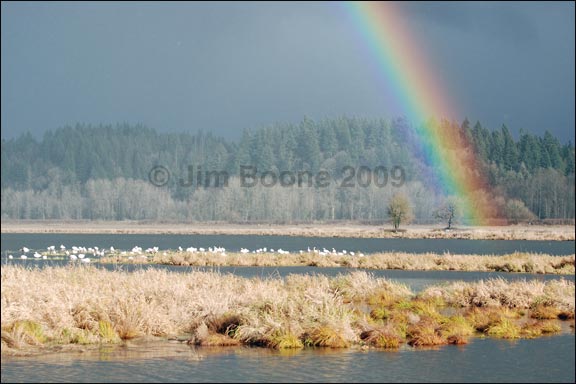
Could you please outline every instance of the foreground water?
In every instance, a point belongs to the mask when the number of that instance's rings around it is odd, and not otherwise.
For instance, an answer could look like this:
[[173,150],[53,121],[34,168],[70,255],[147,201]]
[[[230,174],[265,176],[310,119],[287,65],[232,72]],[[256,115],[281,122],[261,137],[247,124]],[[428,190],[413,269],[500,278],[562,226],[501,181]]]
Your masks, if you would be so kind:
[[192,246],[206,248],[216,246],[224,247],[229,251],[238,251],[243,247],[253,250],[264,247],[292,251],[304,250],[310,247],[355,251],[370,253],[392,251],[415,253],[424,253],[429,252],[440,253],[449,252],[453,254],[505,254],[517,251],[549,254],[554,255],[566,255],[575,253],[575,241],[569,241],[488,240],[438,239],[381,239],[276,236],[230,235],[184,235],[102,234],[22,234],[4,233],[0,235],[2,252],[15,251],[25,246],[31,249],[45,250],[47,246],[64,244],[68,247],[73,245],[90,247],[97,246],[101,248],[132,249],[135,245],[144,248],[157,246],[161,249],[177,249],[180,245],[184,248]]
[[184,344],[150,343],[125,347],[111,346],[81,353],[56,353],[38,357],[2,358],[1,382],[367,382],[575,382],[575,339],[573,333],[530,340],[473,339],[470,344],[461,346],[445,346],[433,349],[418,349],[403,347],[397,351],[373,350],[368,351],[325,349],[311,349],[283,352],[260,348],[240,347],[223,348],[193,347]]

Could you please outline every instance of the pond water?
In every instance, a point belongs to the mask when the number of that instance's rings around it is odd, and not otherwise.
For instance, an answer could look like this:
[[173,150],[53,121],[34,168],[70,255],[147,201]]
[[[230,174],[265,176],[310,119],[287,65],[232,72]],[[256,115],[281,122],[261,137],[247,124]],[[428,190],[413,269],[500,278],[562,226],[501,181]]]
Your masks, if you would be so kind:
[[36,357],[14,358],[2,358],[1,382],[441,382],[575,382],[575,338],[573,333],[565,333],[561,335],[529,340],[510,341],[490,338],[482,339],[478,338],[463,346],[446,346],[430,349],[417,349],[405,346],[396,351],[376,350],[362,351],[355,349],[310,349],[282,352],[262,348],[236,347],[225,348],[199,347],[177,344],[155,342],[128,346],[108,346],[81,353],[55,353]]
[[[87,347],[85,352],[53,353],[35,357],[2,357],[1,382],[304,382],[575,382],[575,338],[572,330],[560,335],[529,340],[508,341],[490,338],[477,338],[463,346],[447,346],[431,349],[416,349],[404,346],[397,351],[344,349],[306,349],[298,351],[280,352],[267,349],[243,347],[227,348],[192,347],[184,344],[164,342],[141,342],[118,346]],[[118,249],[130,249],[137,245],[145,248],[155,246],[165,249],[193,246],[198,247],[222,246],[233,252],[245,247],[252,250],[263,247],[297,251],[308,247],[345,249],[368,253],[388,251],[482,254],[502,254],[517,251],[541,252],[556,255],[574,254],[574,242],[469,240],[312,238],[280,236],[166,235],[1,234],[2,264],[23,264],[32,268],[67,264],[68,261],[7,259],[7,253],[25,246],[31,249],[43,250],[50,245],[114,247]],[[515,274],[490,272],[368,270],[371,274],[404,283],[416,292],[429,285],[458,280],[471,281],[489,278],[545,280],[563,278],[574,280],[574,276]],[[208,270],[248,277],[256,276],[281,278],[293,273],[320,274],[332,276],[357,270],[346,268],[284,267],[182,267],[154,265],[95,265],[99,268],[131,270],[143,268],[159,268],[184,273],[193,270]]]

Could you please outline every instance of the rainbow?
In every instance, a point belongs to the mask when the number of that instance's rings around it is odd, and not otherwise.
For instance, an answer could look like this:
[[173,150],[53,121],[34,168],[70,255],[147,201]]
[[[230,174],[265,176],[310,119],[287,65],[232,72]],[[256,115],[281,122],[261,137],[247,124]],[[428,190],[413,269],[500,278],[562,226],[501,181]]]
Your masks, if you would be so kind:
[[[456,115],[454,105],[446,94],[437,74],[405,24],[406,17],[402,14],[401,5],[394,2],[343,2],[344,9],[350,16],[368,48],[377,61],[377,65],[385,78],[387,86],[393,93],[409,122],[415,127],[415,135],[418,139],[420,148],[427,162],[436,172],[435,176],[445,196],[457,196],[462,203],[462,213],[466,223],[474,225],[492,225],[500,216],[491,197],[486,193],[489,189],[471,145],[457,124],[449,122],[455,120]],[[440,117],[440,123],[433,120]]]

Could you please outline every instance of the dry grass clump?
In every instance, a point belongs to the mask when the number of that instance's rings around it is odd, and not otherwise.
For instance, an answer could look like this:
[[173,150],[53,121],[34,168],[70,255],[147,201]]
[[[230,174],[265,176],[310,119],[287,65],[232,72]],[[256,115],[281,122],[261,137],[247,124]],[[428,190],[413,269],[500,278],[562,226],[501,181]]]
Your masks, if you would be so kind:
[[7,326],[2,325],[2,342],[5,342],[9,347],[16,348],[26,345],[42,345],[47,339],[43,329],[42,325],[34,321],[26,320],[18,320]]
[[465,311],[464,316],[469,323],[479,332],[487,332],[489,328],[505,320],[515,320],[521,318],[521,314],[511,309],[504,307],[505,308],[491,307],[472,307]]
[[272,334],[269,338],[267,342],[267,346],[272,348],[279,349],[296,349],[303,348],[304,344],[300,338],[293,333],[287,330],[282,331],[278,331]]
[[473,335],[475,331],[474,327],[467,320],[464,316],[460,315],[456,315],[445,319],[441,322],[440,331],[440,335],[450,344],[464,344],[468,343],[469,337]]
[[432,346],[446,344],[448,343],[447,339],[442,336],[440,323],[434,319],[429,317],[424,317],[415,324],[408,326],[407,331],[408,344],[412,346]]
[[421,297],[442,297],[448,304],[461,307],[488,307],[529,308],[539,303],[544,303],[562,310],[574,310],[574,301],[575,289],[574,282],[566,279],[552,280],[548,282],[533,280],[528,281],[523,280],[508,282],[503,279],[490,279],[472,283],[456,282],[440,287],[430,287],[423,291]]
[[196,345],[205,346],[233,346],[240,345],[240,341],[229,336],[230,335],[215,332],[214,329],[210,329],[204,322],[195,330],[193,337],[187,343]]
[[412,291],[405,285],[382,278],[376,278],[370,273],[362,271],[357,271],[346,275],[341,275],[332,280],[331,285],[331,289],[341,294],[344,299],[349,302],[367,302],[373,305],[377,303],[387,305],[402,299],[407,298],[413,295]]
[[304,341],[305,345],[322,347],[341,348],[345,348],[350,346],[350,341],[345,338],[343,330],[334,327],[329,324],[323,324],[315,327],[304,334]]
[[510,319],[506,318],[502,318],[497,322],[487,328],[486,333],[491,336],[508,339],[520,338],[521,332],[520,326]]
[[385,320],[391,317],[391,311],[387,308],[384,306],[379,306],[375,308],[373,308],[370,312],[370,317],[375,320]]
[[99,332],[98,333],[103,343],[113,343],[118,342],[118,339],[122,337],[118,335],[113,326],[109,321],[102,320],[98,322],[98,328]]
[[534,319],[544,320],[547,319],[554,319],[558,318],[558,317],[561,312],[558,308],[542,304],[538,304],[533,308],[531,310],[530,317]]
[[404,331],[392,323],[389,323],[383,326],[370,327],[361,333],[360,338],[367,344],[375,347],[391,349],[399,348],[401,344],[405,342],[406,335]]
[[548,334],[559,333],[561,329],[560,325],[553,321],[540,321],[532,321],[528,322],[522,327],[521,332],[522,337],[527,338],[533,338],[538,337],[544,334]]

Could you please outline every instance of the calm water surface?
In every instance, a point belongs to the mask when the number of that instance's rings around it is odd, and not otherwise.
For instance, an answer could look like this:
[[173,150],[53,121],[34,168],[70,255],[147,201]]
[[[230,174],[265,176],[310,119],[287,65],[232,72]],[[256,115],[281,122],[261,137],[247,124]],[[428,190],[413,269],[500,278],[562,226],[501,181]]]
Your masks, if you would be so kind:
[[416,349],[404,347],[397,351],[372,350],[365,352],[354,350],[308,349],[286,353],[260,348],[237,347],[229,348],[198,348],[180,344],[154,343],[128,347],[105,347],[98,350],[81,353],[62,353],[30,358],[2,358],[1,382],[365,382],[575,382],[575,334],[565,334],[557,336],[528,340],[509,341],[489,338],[472,340],[470,344],[462,346],[445,346],[433,349]]
[[377,239],[279,236],[225,235],[167,235],[155,234],[151,235],[139,234],[1,234],[1,251],[16,251],[24,246],[33,249],[45,250],[47,246],[63,244],[69,248],[74,245],[78,246],[108,248],[112,246],[117,249],[132,249],[135,245],[144,248],[157,246],[161,249],[175,249],[179,246],[186,248],[192,246],[206,248],[216,246],[223,246],[229,251],[238,251],[243,247],[252,250],[264,247],[292,251],[304,250],[312,247],[363,252],[370,253],[389,251],[398,251],[414,253],[434,252],[439,253],[448,252],[456,254],[504,254],[519,251],[565,255],[575,253],[575,241],[536,241],[514,240],[473,240],[451,239]]

